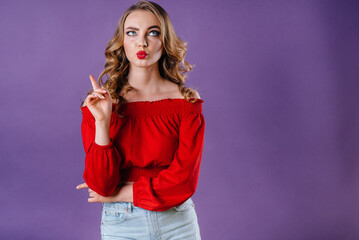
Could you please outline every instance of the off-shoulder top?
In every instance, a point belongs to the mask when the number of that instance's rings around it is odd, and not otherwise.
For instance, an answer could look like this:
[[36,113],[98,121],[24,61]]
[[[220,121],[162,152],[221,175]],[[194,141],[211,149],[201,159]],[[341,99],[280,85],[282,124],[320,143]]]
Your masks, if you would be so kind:
[[113,105],[110,126],[110,143],[106,145],[98,145],[95,141],[95,120],[87,106],[81,108],[82,112],[81,130],[84,149],[86,154],[83,178],[89,187],[102,196],[111,196],[120,182],[133,181],[133,204],[138,207],[154,211],[163,211],[181,204],[193,195],[196,189],[199,176],[204,140],[205,122],[202,110],[203,99],[198,99],[193,103],[188,102],[184,99],[176,98],[168,98],[155,101],[141,101],[124,103],[120,105],[119,112],[124,118],[118,116]]

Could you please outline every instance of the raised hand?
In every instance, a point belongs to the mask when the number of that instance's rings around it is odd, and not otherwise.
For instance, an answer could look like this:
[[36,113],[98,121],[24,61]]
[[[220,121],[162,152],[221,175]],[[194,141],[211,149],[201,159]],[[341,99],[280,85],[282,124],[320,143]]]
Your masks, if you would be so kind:
[[102,87],[100,88],[97,83],[95,79],[92,75],[89,75],[90,80],[93,88],[93,93],[87,96],[86,100],[85,98],[85,103],[90,111],[94,117],[96,121],[101,122],[99,121],[104,121],[109,123],[110,121],[112,109],[112,99],[109,93],[106,88]]

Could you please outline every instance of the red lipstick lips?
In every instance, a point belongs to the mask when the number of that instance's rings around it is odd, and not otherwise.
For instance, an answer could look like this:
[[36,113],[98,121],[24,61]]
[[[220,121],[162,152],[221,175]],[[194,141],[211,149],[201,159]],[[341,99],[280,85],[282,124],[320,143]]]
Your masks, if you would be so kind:
[[139,51],[137,52],[137,56],[139,59],[143,59],[147,57],[145,56],[149,55],[144,51]]

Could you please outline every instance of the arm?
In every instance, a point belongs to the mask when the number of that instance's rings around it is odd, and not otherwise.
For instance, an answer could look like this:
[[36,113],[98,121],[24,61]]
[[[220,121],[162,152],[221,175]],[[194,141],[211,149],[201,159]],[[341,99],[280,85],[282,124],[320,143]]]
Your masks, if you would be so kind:
[[[85,181],[89,187],[99,194],[106,197],[113,194],[120,180],[120,170],[121,157],[113,141],[116,135],[110,135],[108,132],[109,140],[107,145],[99,145],[96,141],[97,138],[95,136],[98,132],[98,125],[94,122],[96,121],[87,107],[83,107],[83,116],[81,128],[83,144],[86,155],[85,160],[85,169],[83,175]],[[111,129],[116,127],[118,124],[117,120],[112,117],[111,120]],[[116,131],[107,131],[115,134]]]
[[112,99],[108,91],[103,87],[99,87],[94,77],[90,75],[90,80],[93,87],[93,92],[87,96],[84,105],[81,109],[83,114],[81,129],[84,148],[86,154],[85,163],[85,170],[83,176],[85,181],[89,187],[98,193],[103,196],[110,196],[115,191],[116,187],[120,180],[119,170],[121,157],[117,149],[114,145],[113,140],[115,136],[111,136],[110,133],[116,133],[116,130],[110,130],[116,125],[112,113]]
[[158,211],[164,211],[170,208],[181,204],[194,194],[197,186],[199,175],[203,148],[204,138],[205,123],[203,115],[201,112],[189,112],[191,113],[186,113],[181,122],[179,133],[179,143],[178,148],[174,155],[174,159],[168,169],[161,171],[158,176],[153,178],[145,177],[141,177],[133,185],[133,202],[135,206],[141,207],[149,210]]

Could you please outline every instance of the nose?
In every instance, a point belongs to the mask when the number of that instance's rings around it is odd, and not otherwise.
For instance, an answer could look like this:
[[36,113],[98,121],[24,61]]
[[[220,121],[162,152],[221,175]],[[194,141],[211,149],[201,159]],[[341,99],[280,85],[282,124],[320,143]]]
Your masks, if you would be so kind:
[[141,46],[146,47],[148,46],[147,42],[145,38],[140,38],[138,42],[138,46],[141,47]]

